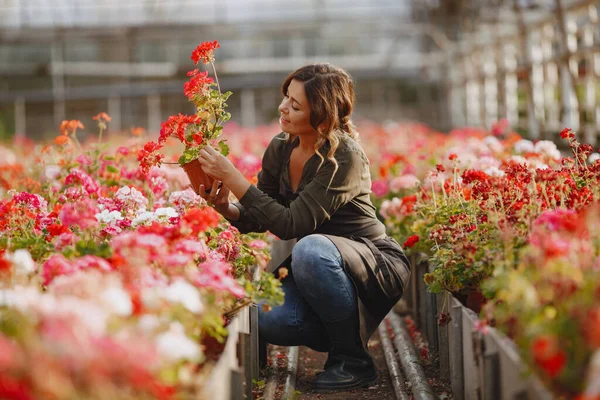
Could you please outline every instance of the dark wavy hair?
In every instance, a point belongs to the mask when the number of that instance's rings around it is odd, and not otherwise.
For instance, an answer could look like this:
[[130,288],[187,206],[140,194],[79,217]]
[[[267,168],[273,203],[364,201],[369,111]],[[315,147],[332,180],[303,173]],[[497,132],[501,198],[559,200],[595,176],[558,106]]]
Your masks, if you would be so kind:
[[347,135],[358,141],[358,134],[351,119],[355,101],[354,83],[349,73],[342,69],[327,63],[318,63],[304,66],[291,73],[285,80],[281,88],[284,96],[287,94],[288,88],[292,80],[303,82],[306,96],[310,106],[310,123],[318,133],[318,139],[315,145],[315,152],[321,159],[321,166],[324,160],[318,150],[329,140],[330,149],[326,157],[335,164],[334,176],[338,168],[334,155],[339,145],[341,135]]

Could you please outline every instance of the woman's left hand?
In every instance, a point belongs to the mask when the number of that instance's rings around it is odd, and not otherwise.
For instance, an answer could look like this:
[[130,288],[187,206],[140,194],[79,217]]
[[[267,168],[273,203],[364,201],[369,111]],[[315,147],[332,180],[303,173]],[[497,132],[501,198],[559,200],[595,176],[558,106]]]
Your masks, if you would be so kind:
[[209,145],[207,145],[200,151],[198,159],[204,172],[208,175],[218,180],[225,182],[232,173],[236,171],[235,167],[228,158],[224,156]]

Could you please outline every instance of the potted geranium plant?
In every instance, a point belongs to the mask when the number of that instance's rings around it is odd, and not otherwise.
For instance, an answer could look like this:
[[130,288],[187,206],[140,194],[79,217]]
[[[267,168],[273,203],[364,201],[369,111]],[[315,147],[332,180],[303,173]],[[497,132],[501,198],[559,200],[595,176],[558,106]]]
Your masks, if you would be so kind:
[[201,184],[208,188],[212,187],[213,178],[205,174],[197,160],[200,151],[205,145],[218,146],[222,154],[227,155],[229,150],[224,140],[219,140],[225,122],[229,120],[231,115],[225,111],[227,106],[226,102],[232,92],[221,93],[214,61],[214,50],[220,47],[217,41],[201,43],[191,54],[191,58],[196,65],[201,61],[212,66],[214,79],[208,75],[208,71],[191,70],[187,75],[191,78],[184,85],[184,95],[195,105],[196,113],[192,115],[179,114],[171,116],[161,124],[161,130],[158,140],[147,142],[139,153],[138,158],[142,172],[146,173],[154,166],[160,166],[165,156],[159,152],[169,138],[177,138],[185,147],[177,162],[184,169],[190,180],[193,189],[197,192]]

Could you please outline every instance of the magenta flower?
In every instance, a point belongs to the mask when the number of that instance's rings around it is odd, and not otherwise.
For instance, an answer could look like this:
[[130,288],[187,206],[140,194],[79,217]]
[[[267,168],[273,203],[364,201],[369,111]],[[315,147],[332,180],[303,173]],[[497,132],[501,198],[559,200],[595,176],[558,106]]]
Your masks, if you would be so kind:
[[64,226],[77,226],[82,230],[99,225],[96,215],[99,211],[95,202],[89,199],[88,199],[77,202],[65,204],[59,214],[59,218]]
[[389,190],[388,185],[386,181],[382,179],[372,181],[372,185],[371,189],[373,194],[377,197],[381,197],[385,196],[388,192]]

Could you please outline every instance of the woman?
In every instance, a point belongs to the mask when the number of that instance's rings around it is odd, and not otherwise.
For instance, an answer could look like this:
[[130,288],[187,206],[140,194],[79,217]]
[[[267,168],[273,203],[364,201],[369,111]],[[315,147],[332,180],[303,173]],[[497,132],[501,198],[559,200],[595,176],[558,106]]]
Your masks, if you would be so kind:
[[[270,231],[282,239],[299,239],[290,256],[280,266],[287,266],[290,272],[282,284],[285,295],[285,304],[268,312],[259,311],[259,335],[264,346],[268,343],[286,346],[304,345],[319,351],[330,352],[323,371],[313,383],[317,391],[343,390],[372,384],[376,379],[376,369],[367,349],[368,340],[390,309],[400,298],[409,279],[410,265],[400,245],[385,234],[385,227],[376,217],[376,211],[370,200],[371,184],[368,159],[357,141],[357,134],[350,119],[354,103],[354,85],[348,72],[328,64],[314,64],[300,68],[287,77],[282,86],[283,99],[279,107],[281,133],[274,137],[265,152],[257,186],[251,185],[229,160],[211,148],[202,151],[199,160],[205,172],[216,179],[212,188],[200,187],[200,193],[226,218],[243,233]],[[230,191],[240,200],[236,204],[228,201]]]

